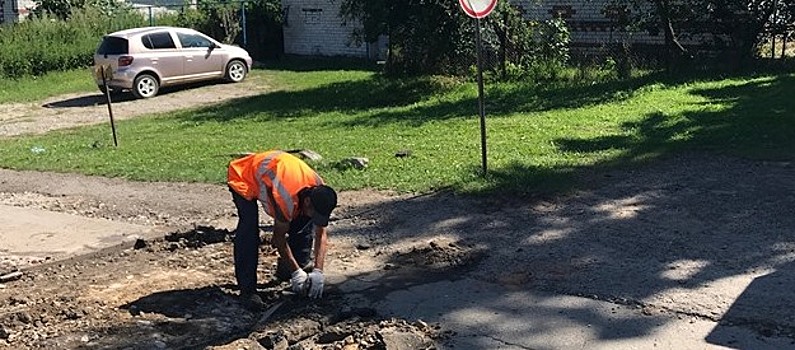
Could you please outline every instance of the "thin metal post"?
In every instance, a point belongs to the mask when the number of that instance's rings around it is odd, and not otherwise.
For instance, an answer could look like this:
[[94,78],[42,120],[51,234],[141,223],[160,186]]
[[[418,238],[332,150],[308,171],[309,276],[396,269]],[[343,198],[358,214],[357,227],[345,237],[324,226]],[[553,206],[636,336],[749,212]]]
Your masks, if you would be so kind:
[[[118,148],[118,145],[115,126],[112,109],[112,103],[111,98],[110,89],[107,84],[105,67],[102,65],[101,69],[104,91],[105,89],[105,94],[112,131],[114,146]],[[109,70],[112,68],[108,67],[106,68]]]
[[776,30],[778,18],[777,7],[777,0],[774,0],[772,5],[773,7],[773,14],[772,33],[771,56],[772,59],[775,59],[776,53]]
[[154,26],[154,20],[152,7],[151,4],[148,8],[149,20],[149,24],[150,26]]
[[482,169],[484,177],[487,173],[487,154],[486,133],[485,116],[484,95],[484,91],[482,69],[482,49],[481,26],[479,17],[477,20],[477,32],[476,36],[478,76],[477,75],[478,85],[478,106],[480,118],[481,140],[482,162]]
[[242,0],[241,5],[241,19],[242,23],[243,47],[247,48],[247,32],[246,11],[246,2]]

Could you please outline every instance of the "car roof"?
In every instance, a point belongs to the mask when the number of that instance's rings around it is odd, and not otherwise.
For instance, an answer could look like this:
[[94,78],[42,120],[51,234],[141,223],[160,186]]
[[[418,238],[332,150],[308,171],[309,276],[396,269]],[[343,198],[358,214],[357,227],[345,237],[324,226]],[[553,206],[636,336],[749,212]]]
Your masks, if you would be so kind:
[[174,27],[164,26],[159,26],[155,27],[145,27],[128,29],[115,32],[108,34],[107,36],[126,38],[128,38],[139,35],[154,32],[166,30],[170,30],[186,32],[196,32],[195,30],[187,28]]

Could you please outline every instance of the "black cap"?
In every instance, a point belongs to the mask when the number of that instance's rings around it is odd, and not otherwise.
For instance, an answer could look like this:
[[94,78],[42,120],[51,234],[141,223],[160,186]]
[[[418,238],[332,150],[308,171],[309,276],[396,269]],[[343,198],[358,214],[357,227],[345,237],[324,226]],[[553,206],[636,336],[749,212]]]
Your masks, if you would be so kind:
[[324,185],[321,185],[310,188],[309,195],[315,213],[312,217],[313,224],[319,226],[324,227],[328,225],[330,215],[337,204],[337,194],[331,187]]

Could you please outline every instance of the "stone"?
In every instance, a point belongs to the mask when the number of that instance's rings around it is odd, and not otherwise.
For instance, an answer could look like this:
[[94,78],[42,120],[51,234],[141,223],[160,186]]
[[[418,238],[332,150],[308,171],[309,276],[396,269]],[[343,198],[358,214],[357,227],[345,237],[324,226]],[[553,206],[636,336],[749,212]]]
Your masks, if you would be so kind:
[[145,248],[149,245],[148,244],[144,239],[139,239],[141,238],[137,239],[134,245],[134,249],[136,249],[136,250]]
[[430,340],[416,333],[392,329],[386,329],[378,331],[380,338],[383,340],[386,350],[401,350],[424,349],[433,345]]
[[298,156],[303,159],[308,160],[314,161],[318,161],[323,159],[322,156],[315,152],[311,150],[302,150],[298,152]]
[[225,345],[219,346],[211,347],[208,349],[217,350],[264,350],[268,349],[264,347],[259,343],[251,339],[243,338],[245,339],[239,339],[231,343]]
[[352,168],[359,170],[365,169],[369,164],[369,159],[362,157],[349,157],[351,158],[346,158],[337,163],[336,167],[343,170]]
[[347,337],[352,335],[351,331],[346,331],[338,327],[330,327],[329,329],[318,337],[317,342],[321,344],[328,344],[343,340]]
[[395,157],[399,158],[410,157],[412,153],[412,151],[408,149],[402,149],[404,150],[400,150],[395,153]]

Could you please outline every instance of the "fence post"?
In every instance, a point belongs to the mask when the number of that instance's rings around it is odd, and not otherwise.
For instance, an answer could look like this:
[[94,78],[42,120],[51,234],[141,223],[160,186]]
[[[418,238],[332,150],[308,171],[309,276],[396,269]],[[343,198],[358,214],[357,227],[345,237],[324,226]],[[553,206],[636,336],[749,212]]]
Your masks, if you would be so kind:
[[148,8],[149,20],[149,24],[150,26],[154,26],[154,20],[152,6],[151,4]]
[[247,41],[247,31],[246,10],[246,3],[245,1],[241,1],[241,15],[242,25],[243,43],[243,47],[248,48]]

